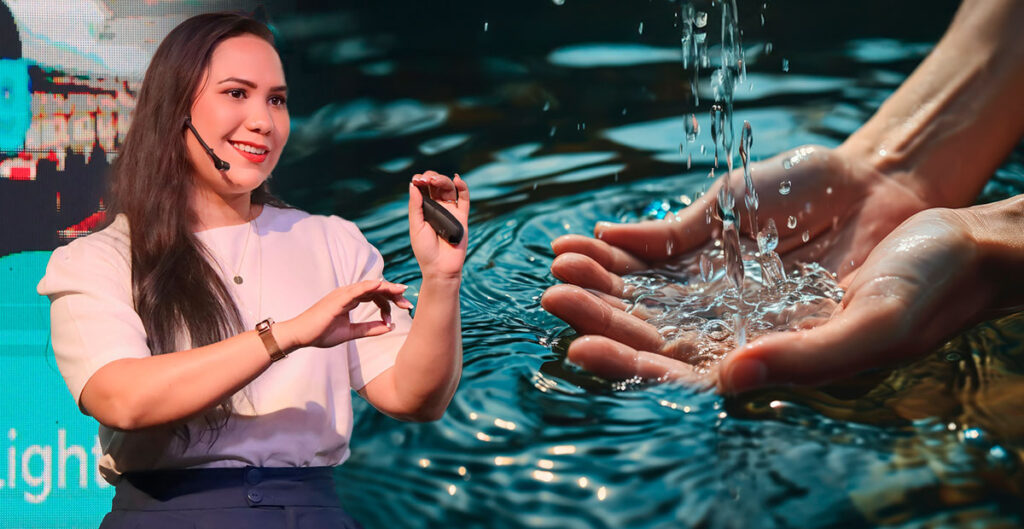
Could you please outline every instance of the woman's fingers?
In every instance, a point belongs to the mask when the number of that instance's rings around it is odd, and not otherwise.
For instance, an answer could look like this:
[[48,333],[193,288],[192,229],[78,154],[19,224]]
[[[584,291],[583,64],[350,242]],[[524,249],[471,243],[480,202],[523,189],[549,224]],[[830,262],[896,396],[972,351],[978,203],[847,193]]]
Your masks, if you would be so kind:
[[556,285],[548,289],[542,297],[541,302],[544,309],[566,322],[581,334],[592,334],[606,336],[627,345],[638,349],[654,351],[660,350],[663,344],[663,339],[654,326],[609,305],[593,294],[575,285]]
[[616,274],[625,274],[650,268],[645,262],[623,250],[598,239],[573,234],[559,237],[552,242],[551,246],[556,255],[572,253],[586,255],[598,263],[605,269]]
[[683,362],[657,354],[641,351],[604,336],[584,336],[574,341],[569,347],[568,356],[570,361],[597,375],[610,380],[619,380],[637,377],[650,380],[679,380],[690,383],[700,383],[708,378],[696,372],[693,367]]
[[462,189],[458,189],[455,182],[447,176],[438,173],[434,171],[428,171],[424,173],[414,175],[412,181],[414,185],[428,188],[430,197],[436,201],[441,202],[449,202],[454,203],[457,199],[461,200],[461,195]]
[[551,268],[552,274],[561,281],[621,298],[625,296],[625,284],[622,278],[610,272],[595,260],[585,255],[573,253],[566,253],[556,257],[552,263]]
[[379,278],[379,280],[366,280],[340,288],[336,291],[342,301],[340,308],[340,312],[349,312],[363,302],[386,303],[390,301],[403,308],[411,308],[411,304],[401,296],[408,287],[404,285],[391,283]]
[[393,328],[389,321],[374,321],[350,324],[349,330],[351,335],[349,339],[355,339],[364,337],[377,336],[390,332]]
[[457,191],[457,198],[456,208],[463,214],[462,219],[464,223],[468,216],[470,208],[470,191],[468,185],[460,175],[456,173],[453,182]]

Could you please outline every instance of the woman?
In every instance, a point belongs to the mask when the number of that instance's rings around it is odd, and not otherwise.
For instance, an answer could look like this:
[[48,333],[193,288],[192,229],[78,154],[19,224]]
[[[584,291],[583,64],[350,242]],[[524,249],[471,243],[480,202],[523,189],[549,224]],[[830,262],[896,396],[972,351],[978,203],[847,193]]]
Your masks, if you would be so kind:
[[266,26],[234,14],[206,14],[189,19],[170,32],[155,53],[142,83],[133,120],[112,173],[113,222],[106,228],[54,252],[38,291],[50,297],[53,346],[61,373],[82,411],[100,421],[101,474],[117,487],[112,510],[101,527],[216,525],[220,527],[357,527],[339,507],[330,468],[348,458],[352,421],[350,387],[383,412],[406,421],[439,419],[453,395],[461,370],[459,289],[467,239],[454,246],[439,239],[423,221],[419,185],[466,225],[469,207],[467,184],[431,172],[413,177],[409,201],[411,242],[423,275],[416,318],[410,318],[403,286],[382,280],[382,258],[351,222],[287,209],[268,193],[266,182],[289,136],[284,72]]

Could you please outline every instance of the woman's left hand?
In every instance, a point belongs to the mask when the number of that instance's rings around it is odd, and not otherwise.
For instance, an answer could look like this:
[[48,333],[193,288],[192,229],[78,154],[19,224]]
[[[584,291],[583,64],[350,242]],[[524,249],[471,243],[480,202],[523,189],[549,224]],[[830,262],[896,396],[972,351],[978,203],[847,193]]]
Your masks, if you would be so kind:
[[[409,188],[409,216],[410,238],[413,250],[425,280],[429,278],[447,279],[460,277],[465,259],[468,239],[468,216],[470,207],[469,188],[458,174],[452,179],[431,170],[421,174],[414,175]],[[429,190],[429,196],[447,210],[462,224],[464,231],[462,239],[456,246],[441,239],[424,219],[422,194],[415,187]]]

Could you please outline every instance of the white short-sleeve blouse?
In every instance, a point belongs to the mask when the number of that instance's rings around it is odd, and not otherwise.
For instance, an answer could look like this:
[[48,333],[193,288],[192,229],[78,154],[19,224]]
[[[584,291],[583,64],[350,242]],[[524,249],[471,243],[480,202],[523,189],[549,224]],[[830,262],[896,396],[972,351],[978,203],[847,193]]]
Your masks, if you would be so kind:
[[[268,369],[234,397],[235,413],[213,443],[209,434],[197,441],[203,422],[194,422],[191,442],[187,447],[171,426],[123,433],[100,426],[99,435],[104,454],[100,461],[101,474],[113,484],[123,472],[173,468],[263,466],[277,467],[338,465],[348,457],[352,426],[351,394],[391,366],[412,325],[408,311],[391,306],[396,329],[381,336],[350,341],[330,349],[301,348]],[[383,260],[354,224],[339,218],[313,215],[297,210],[266,206],[254,223],[210,229],[196,234],[212,255],[212,262],[231,291],[247,329],[269,316],[280,322],[295,317],[336,287],[382,277]],[[77,403],[84,385],[97,370],[115,359],[149,357],[145,331],[132,300],[128,223],[122,215],[108,227],[54,251],[37,291],[50,298],[52,341],[58,367]],[[352,312],[354,322],[380,319],[376,305],[365,303]],[[239,286],[231,280],[237,273],[245,279]]]

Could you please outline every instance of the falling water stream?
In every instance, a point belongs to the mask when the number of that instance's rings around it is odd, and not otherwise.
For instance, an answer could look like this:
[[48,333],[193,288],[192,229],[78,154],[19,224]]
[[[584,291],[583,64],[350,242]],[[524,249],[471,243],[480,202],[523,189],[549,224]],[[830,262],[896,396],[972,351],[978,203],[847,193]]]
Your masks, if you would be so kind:
[[[775,220],[768,218],[763,228],[759,228],[758,209],[760,199],[753,181],[750,154],[754,133],[748,120],[743,122],[738,150],[742,166],[743,186],[738,185],[734,168],[734,148],[733,99],[737,86],[745,82],[746,76],[735,0],[727,0],[718,4],[721,14],[720,67],[711,72],[710,81],[713,102],[710,106],[708,127],[714,150],[713,176],[723,158],[726,171],[722,176],[715,203],[704,216],[710,224],[713,217],[722,223],[714,249],[683,259],[664,269],[628,275],[630,311],[658,328],[666,344],[662,352],[706,370],[731,350],[762,334],[805,328],[824,322],[844,292],[836,285],[836,276],[816,263],[800,263],[788,275],[779,255],[774,251],[779,240]],[[688,71],[693,105],[699,106],[700,68],[711,64],[706,30],[708,14],[685,3],[680,9],[683,66]],[[740,188],[746,211],[746,223],[756,247],[751,258],[745,260],[741,234],[741,215],[737,208],[737,193]],[[694,113],[685,118],[687,144],[695,143],[700,128]],[[781,195],[788,195],[792,185],[787,181],[779,190]],[[787,227],[794,230],[792,215]]]

